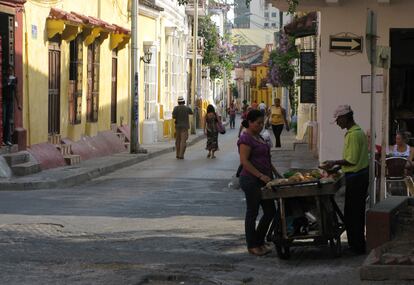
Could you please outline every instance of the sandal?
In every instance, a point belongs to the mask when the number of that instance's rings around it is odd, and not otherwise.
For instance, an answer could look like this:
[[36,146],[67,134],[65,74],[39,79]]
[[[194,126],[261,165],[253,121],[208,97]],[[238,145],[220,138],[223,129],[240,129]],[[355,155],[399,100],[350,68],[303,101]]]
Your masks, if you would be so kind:
[[207,158],[210,158],[211,156],[210,152],[209,154],[208,152]]
[[267,254],[268,253],[270,252],[266,252],[262,247],[256,247],[254,248],[248,248],[248,252],[253,255],[258,256],[263,256]]

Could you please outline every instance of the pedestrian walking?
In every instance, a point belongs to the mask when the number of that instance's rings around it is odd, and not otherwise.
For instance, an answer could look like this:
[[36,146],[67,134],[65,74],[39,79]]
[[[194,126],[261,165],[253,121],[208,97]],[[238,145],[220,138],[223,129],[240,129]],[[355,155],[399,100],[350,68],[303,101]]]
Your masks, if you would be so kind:
[[[247,209],[245,219],[245,235],[247,244],[248,252],[253,255],[262,256],[272,251],[265,246],[265,237],[271,223],[276,213],[275,205],[273,200],[261,200],[261,189],[268,182],[272,180],[273,176],[278,174],[276,169],[271,162],[270,147],[260,135],[264,125],[264,115],[258,110],[252,110],[247,114],[247,119],[242,122],[246,129],[237,142],[239,149],[240,159],[242,166],[239,179],[241,188],[245,193]],[[260,206],[264,212],[256,228],[256,221]]]
[[279,98],[275,98],[274,101],[274,105],[271,106],[268,111],[268,116],[269,124],[271,124],[272,128],[275,138],[276,142],[274,147],[279,148],[281,147],[281,139],[280,139],[282,131],[283,131],[283,127],[286,126],[286,130],[289,131],[289,127],[288,122],[286,118],[286,111],[285,109],[281,107]]
[[229,106],[227,111],[230,118],[230,128],[233,129],[235,128],[235,120],[236,116],[237,108],[232,101]]
[[205,135],[206,133],[207,139],[206,150],[208,150],[208,153],[207,158],[212,158],[212,159],[216,158],[215,153],[218,149],[218,139],[219,127],[218,129],[219,118],[216,113],[213,104],[212,106],[211,104],[207,106],[207,113],[205,118],[204,131]]
[[184,159],[184,155],[186,148],[186,142],[188,138],[188,130],[190,126],[189,121],[189,115],[194,113],[189,107],[185,105],[185,101],[183,97],[179,95],[178,100],[178,106],[174,107],[172,115],[175,120],[176,140],[175,147],[176,145],[176,159]]
[[261,102],[258,107],[259,109],[263,114],[264,116],[266,113],[266,111],[267,107],[264,101],[261,101]]
[[358,254],[363,254],[366,252],[364,231],[365,227],[365,210],[367,191],[369,183],[369,174],[368,167],[369,163],[368,154],[368,145],[366,135],[359,125],[355,124],[352,108],[348,105],[339,105],[334,114],[334,120],[341,129],[347,129],[343,151],[343,158],[340,160],[333,160],[324,162],[323,167],[328,169],[336,165],[340,165],[345,174],[346,184],[344,213],[345,219],[345,227],[347,232],[348,242],[351,250]]

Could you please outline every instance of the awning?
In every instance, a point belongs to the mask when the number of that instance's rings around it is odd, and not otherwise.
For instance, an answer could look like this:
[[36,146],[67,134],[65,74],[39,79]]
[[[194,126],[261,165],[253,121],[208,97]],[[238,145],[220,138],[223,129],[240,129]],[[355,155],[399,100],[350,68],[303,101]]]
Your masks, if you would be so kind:
[[290,36],[297,38],[299,38],[309,36],[316,35],[317,30],[317,12],[311,12],[306,15],[302,17],[298,18],[294,20],[289,24],[284,26],[285,33]]
[[47,25],[48,39],[52,38],[58,34],[60,34],[64,40],[69,41],[75,39],[78,34],[82,33],[84,37],[84,41],[85,45],[89,45],[96,40],[103,41],[111,34],[111,49],[122,49],[129,42],[130,36],[130,31],[122,27],[108,23],[100,19],[91,16],[87,16],[74,12],[67,12],[56,8],[52,8],[47,19]]
[[125,47],[125,45],[129,42],[131,35],[131,34],[130,30],[124,28],[116,25],[113,26],[116,28],[115,32],[111,33],[110,38],[110,48],[113,49],[117,48],[119,50]]
[[59,34],[61,35],[63,40],[70,41],[75,39],[78,34],[82,32],[82,26],[83,22],[78,18],[70,13],[64,11],[56,8],[51,8],[49,15],[47,19],[47,28],[48,38],[50,39]]

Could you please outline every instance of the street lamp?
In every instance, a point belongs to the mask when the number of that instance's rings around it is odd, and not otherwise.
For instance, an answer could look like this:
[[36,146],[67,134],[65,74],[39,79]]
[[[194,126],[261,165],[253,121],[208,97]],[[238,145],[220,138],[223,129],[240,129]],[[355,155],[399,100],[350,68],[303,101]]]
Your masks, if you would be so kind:
[[144,56],[141,56],[140,59],[142,61],[146,64],[149,64],[151,61],[152,57],[152,53],[150,49],[151,48],[147,48],[144,53]]

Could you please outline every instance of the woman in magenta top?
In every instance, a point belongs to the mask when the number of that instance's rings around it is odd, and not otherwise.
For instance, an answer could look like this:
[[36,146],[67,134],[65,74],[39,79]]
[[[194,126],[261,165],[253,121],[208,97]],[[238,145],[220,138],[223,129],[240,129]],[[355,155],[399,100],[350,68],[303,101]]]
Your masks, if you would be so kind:
[[[260,135],[264,125],[264,115],[258,110],[251,110],[248,114],[246,120],[243,121],[243,125],[246,129],[239,139],[238,144],[240,155],[240,160],[243,168],[240,174],[240,185],[245,194],[247,207],[245,221],[245,228],[246,240],[249,253],[259,256],[264,255],[271,251],[265,247],[265,237],[271,222],[275,215],[276,211],[275,205],[272,200],[261,200],[261,188],[274,177],[272,175],[278,175],[277,171],[271,162],[270,147]],[[256,221],[260,205],[262,208],[263,214],[256,228]]]

